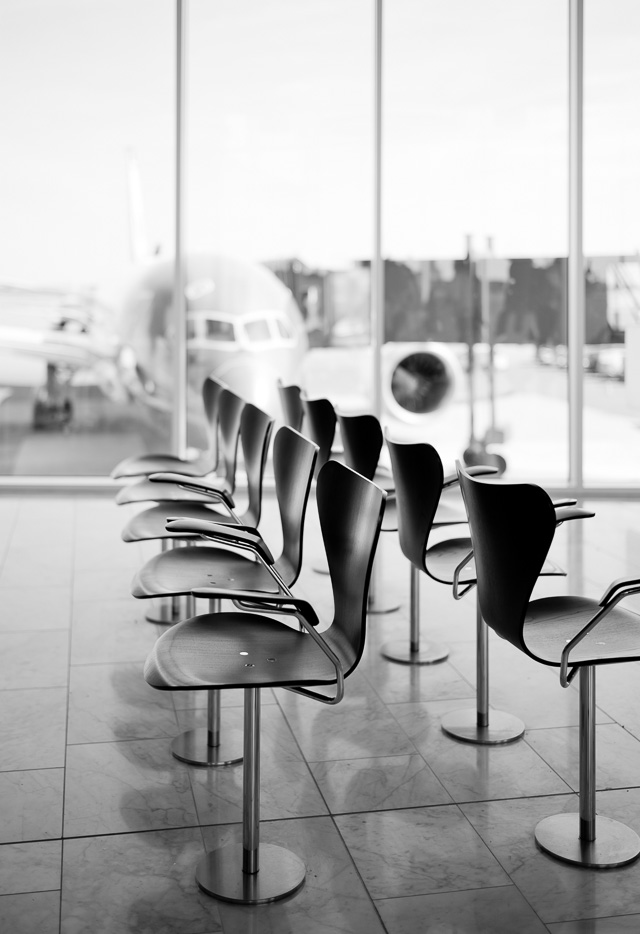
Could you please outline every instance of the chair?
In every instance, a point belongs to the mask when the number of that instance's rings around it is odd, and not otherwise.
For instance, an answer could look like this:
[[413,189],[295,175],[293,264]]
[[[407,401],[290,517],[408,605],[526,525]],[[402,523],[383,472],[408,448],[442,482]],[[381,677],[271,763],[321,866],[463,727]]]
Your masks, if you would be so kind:
[[281,380],[277,380],[277,386],[285,424],[293,428],[297,431],[301,431],[303,421],[304,413],[301,401],[301,390],[299,386],[294,384],[284,386]]
[[[396,489],[396,501],[399,539],[401,550],[410,563],[410,641],[396,639],[382,646],[381,654],[388,659],[406,664],[431,664],[445,660],[450,652],[446,646],[433,643],[420,647],[420,576],[423,572],[435,580],[452,584],[451,573],[470,549],[469,536],[449,539],[444,544],[429,546],[431,531],[452,525],[467,524],[467,518],[463,503],[440,498],[442,493],[458,483],[457,475],[445,478],[441,459],[435,448],[426,443],[401,443],[386,437]],[[442,567],[443,546],[449,558],[449,576]],[[478,473],[495,473],[493,468],[477,468]]]
[[111,472],[111,478],[118,479],[145,476],[159,471],[178,470],[192,476],[202,476],[216,469],[218,457],[218,408],[220,395],[225,383],[210,375],[203,381],[202,394],[208,440],[208,447],[194,461],[167,454],[148,454],[129,457],[120,462]]
[[[160,637],[145,664],[145,678],[150,685],[161,690],[204,690],[244,687],[243,844],[224,847],[208,853],[196,868],[196,882],[204,892],[220,899],[246,904],[258,904],[282,898],[298,890],[304,882],[306,869],[301,860],[289,850],[260,841],[260,688],[282,687],[332,705],[342,700],[345,679],[353,672],[361,658],[365,641],[367,593],[386,495],[377,487],[338,462],[328,462],[319,474],[317,488],[319,516],[330,570],[335,612],[330,627],[318,633],[318,616],[311,605],[286,593],[279,595],[247,594],[239,604],[249,609],[291,614],[301,624],[301,632],[274,618],[249,612],[230,612],[194,617],[177,624]],[[232,592],[218,587],[197,590],[194,595],[220,598],[235,597]],[[335,695],[328,697],[317,688],[335,688]]]
[[615,580],[599,600],[572,594],[531,600],[531,595],[546,558],[562,508],[555,508],[546,491],[532,484],[492,484],[476,480],[459,465],[460,483],[468,513],[476,568],[479,604],[488,626],[538,663],[558,667],[561,686],[566,687],[579,672],[580,706],[580,800],[578,813],[563,813],[543,819],[535,828],[535,838],[539,848],[563,861],[586,867],[609,868],[632,862],[640,853],[640,837],[626,825],[602,816],[596,818],[595,791],[595,672],[597,665],[640,659],[640,633],[638,615],[617,606],[624,597],[640,592],[640,577]]
[[[391,471],[380,465],[379,461],[384,443],[383,432],[378,418],[372,414],[348,414],[336,412],[342,439],[345,463],[366,478],[379,485],[388,494],[382,531],[397,531],[397,521],[394,482]],[[369,596],[369,613],[381,614],[393,612],[400,608],[397,602],[383,601],[380,595],[375,568]]]
[[334,448],[337,420],[335,409],[329,399],[324,398],[308,399],[304,393],[300,396],[306,427],[305,432],[319,447],[316,465],[316,475],[328,460],[336,455]]
[[[138,598],[190,595],[195,589],[215,585],[231,591],[259,591],[275,594],[292,585],[299,575],[302,563],[304,521],[317,450],[313,443],[287,426],[282,426],[275,435],[273,461],[276,493],[282,529],[282,551],[278,557],[265,564],[223,547],[208,545],[188,546],[156,555],[134,576],[132,594]],[[188,731],[175,739],[171,749],[175,757],[191,764],[216,766],[238,761],[239,752],[233,749],[233,740],[220,740],[220,699],[217,692],[211,691],[209,697],[206,729]],[[173,533],[206,535],[227,546],[246,547],[247,541],[263,541],[259,535],[227,525],[196,519],[183,519],[168,524]],[[219,601],[215,600],[211,612],[217,611]],[[268,546],[263,542],[265,553],[271,555]]]
[[[219,474],[206,475],[211,485],[215,485],[218,489],[225,490],[232,494],[235,488],[238,444],[241,414],[245,403],[243,399],[225,387],[220,394],[218,405],[218,421],[220,436],[219,442],[220,464],[221,470]],[[166,484],[153,483],[146,477],[120,489],[116,497],[116,504],[121,505],[149,501],[161,502],[172,501],[185,501],[208,502],[204,494],[182,490],[175,484]]]
[[[179,510],[182,518],[203,519],[253,528],[259,525],[262,507],[263,478],[274,421],[269,415],[249,402],[242,410],[239,435],[247,481],[247,506],[242,514],[236,515],[234,498],[228,492],[209,485],[206,479],[188,477],[179,473],[160,473],[152,475],[151,482],[157,482],[177,484],[181,489],[200,493],[210,498],[208,503],[180,503]],[[167,519],[176,514],[176,504],[162,502],[133,516],[122,531],[122,537],[125,542],[135,542],[153,539],[191,539],[195,536],[179,535],[166,529]],[[227,510],[227,514],[217,511],[215,505],[221,505]]]

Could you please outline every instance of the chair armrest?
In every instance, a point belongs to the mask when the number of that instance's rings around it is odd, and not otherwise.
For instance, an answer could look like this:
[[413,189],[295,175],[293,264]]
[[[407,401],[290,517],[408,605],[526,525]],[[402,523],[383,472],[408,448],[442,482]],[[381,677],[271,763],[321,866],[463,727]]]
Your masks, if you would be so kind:
[[188,491],[202,494],[211,497],[213,502],[221,502],[231,511],[236,507],[233,498],[227,489],[200,478],[193,478],[179,473],[165,472],[159,472],[150,475],[148,479],[153,482],[173,483]]
[[313,607],[308,601],[295,597],[289,593],[274,594],[258,591],[235,591],[227,589],[211,587],[203,587],[192,591],[192,595],[197,598],[222,599],[230,599],[241,609],[257,610],[295,616],[304,630],[309,634],[332,664],[336,672],[336,696],[329,698],[311,689],[300,687],[291,687],[286,689],[329,705],[334,705],[340,702],[344,695],[344,674],[340,660],[316,628],[320,622]]
[[459,579],[461,573],[464,568],[472,559],[474,554],[472,549],[462,560],[455,569],[453,579],[453,595],[455,600],[461,599],[470,589],[476,585],[475,581],[467,583],[461,590]]
[[[477,465],[479,466],[467,467],[465,469],[470,476],[477,476],[494,475],[499,472],[497,468],[487,465]],[[442,488],[444,489],[455,485],[459,483],[459,479],[457,473],[455,474],[451,474],[443,478]]]
[[575,519],[582,519],[596,516],[594,512],[580,507],[569,505],[555,505],[556,519],[556,524],[558,525],[563,522]]
[[226,525],[209,520],[186,518],[169,518],[166,524],[167,531],[197,534],[209,540],[229,545],[253,552],[267,565],[273,565],[275,560],[268,547],[260,535],[254,530],[250,530],[233,525]]
[[565,646],[561,654],[560,681],[562,687],[567,687],[578,669],[574,667],[571,672],[568,672],[570,652],[603,620],[620,601],[626,597],[640,592],[640,579],[634,578],[632,579],[619,579],[610,585],[600,602],[600,609],[592,618]]

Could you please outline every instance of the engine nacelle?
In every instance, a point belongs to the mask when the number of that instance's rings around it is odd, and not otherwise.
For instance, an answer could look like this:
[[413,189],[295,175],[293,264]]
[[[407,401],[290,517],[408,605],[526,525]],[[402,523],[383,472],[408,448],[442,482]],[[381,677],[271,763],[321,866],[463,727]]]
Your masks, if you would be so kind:
[[445,344],[438,342],[390,342],[382,346],[382,399],[386,410],[392,417],[409,424],[421,423],[426,417],[451,401],[455,391],[462,385],[463,373],[459,360],[454,351]]

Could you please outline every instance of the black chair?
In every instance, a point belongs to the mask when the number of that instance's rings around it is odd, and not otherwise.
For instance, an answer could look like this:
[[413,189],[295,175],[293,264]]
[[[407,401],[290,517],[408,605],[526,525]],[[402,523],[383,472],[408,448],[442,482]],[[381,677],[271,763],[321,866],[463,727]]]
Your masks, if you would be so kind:
[[336,411],[330,400],[326,398],[309,399],[304,393],[300,396],[305,422],[305,432],[319,447],[316,468],[316,475],[329,459],[340,459],[343,450],[335,448],[335,440],[337,421]]
[[220,394],[226,384],[211,375],[204,380],[202,394],[208,443],[208,447],[194,461],[167,454],[148,454],[129,457],[120,462],[111,472],[111,478],[118,479],[146,476],[159,471],[177,470],[191,476],[202,476],[215,470],[218,462],[218,410]]
[[543,819],[535,829],[535,840],[542,850],[564,861],[586,867],[605,868],[628,864],[640,854],[640,839],[632,829],[607,817],[596,817],[595,785],[595,668],[599,665],[640,659],[640,631],[638,615],[617,606],[624,597],[640,592],[640,577],[615,580],[599,600],[576,595],[564,595],[531,600],[531,594],[543,566],[563,508],[556,508],[544,490],[532,484],[493,484],[474,479],[460,465],[458,474],[469,517],[476,570],[479,602],[485,621],[496,633],[536,661],[559,668],[561,686],[567,687],[578,672],[580,691],[580,813],[562,813]]
[[[467,523],[467,516],[461,499],[442,498],[442,493],[459,484],[457,474],[445,478],[441,459],[435,448],[426,443],[405,443],[391,440],[387,435],[386,440],[390,456],[395,487],[399,539],[401,550],[410,563],[410,641],[397,639],[382,645],[382,655],[390,660],[407,664],[431,664],[445,660],[449,653],[448,646],[436,643],[420,646],[420,577],[422,573],[442,583],[452,584],[452,572],[470,550],[469,536],[448,539],[445,543],[429,546],[431,531]],[[494,468],[476,468],[477,473],[495,473]],[[445,553],[448,567],[442,567]]]
[[301,390],[299,386],[294,384],[284,385],[281,380],[277,380],[277,385],[281,406],[283,414],[284,424],[295,429],[301,432],[304,414],[301,399]]
[[[260,591],[275,594],[292,585],[299,575],[302,563],[304,522],[317,450],[313,442],[284,425],[276,433],[273,452],[273,464],[276,493],[282,529],[282,550],[280,556],[265,563],[216,545],[193,545],[162,553],[149,560],[133,579],[132,592],[136,598],[189,595],[198,588],[216,585],[230,591]],[[225,765],[238,760],[240,751],[234,748],[234,738],[220,738],[220,700],[218,692],[210,691],[206,729],[188,731],[177,737],[172,746],[174,756],[193,765]],[[246,548],[248,543],[261,542],[266,554],[271,553],[257,532],[197,519],[181,519],[168,523],[172,532],[181,534],[198,534],[227,546]],[[219,601],[215,600],[210,612],[217,612]]]
[[[181,518],[202,519],[254,528],[258,526],[261,518],[263,481],[274,420],[267,413],[248,402],[242,410],[239,434],[247,483],[247,504],[243,513],[238,515],[234,498],[228,491],[210,485],[205,478],[191,478],[179,473],[158,473],[151,476],[151,482],[174,483],[182,490],[199,493],[210,498],[208,503],[181,502],[179,508]],[[195,537],[175,534],[166,528],[167,518],[176,515],[175,503],[162,502],[133,516],[122,531],[122,537],[125,542],[135,542],[154,539],[185,539]],[[222,506],[227,512],[221,513],[215,506]]]
[[[372,414],[349,414],[336,412],[344,451],[344,462],[358,473],[380,486],[388,495],[382,532],[397,532],[397,522],[394,481],[391,471],[379,463],[384,443],[382,428],[377,417]],[[382,598],[377,578],[376,568],[369,594],[369,612],[380,614],[393,612],[399,609],[399,603]],[[381,555],[379,552],[378,567],[380,566]]]
[[[196,882],[203,891],[220,899],[246,904],[257,904],[277,900],[300,889],[307,870],[297,855],[281,847],[260,842],[260,688],[282,687],[332,705],[342,700],[345,679],[353,672],[361,658],[365,640],[367,590],[384,507],[384,492],[336,461],[325,464],[318,478],[317,495],[321,526],[330,570],[335,610],[331,626],[319,633],[317,614],[310,604],[287,593],[270,597],[263,593],[247,594],[238,604],[250,610],[292,615],[301,625],[301,632],[270,616],[235,612],[200,616],[180,622],[161,636],[145,664],[145,678],[152,687],[167,690],[217,690],[243,687],[245,707],[242,844],[227,846],[208,853],[196,868]],[[234,598],[233,592],[215,587],[195,591],[196,596]],[[335,695],[328,697],[317,688],[334,688]]]
[[[235,488],[238,446],[241,414],[245,403],[243,399],[225,387],[220,394],[218,405],[219,447],[219,473],[206,475],[210,485],[233,494]],[[207,502],[207,497],[200,493],[182,490],[174,483],[163,484],[153,483],[146,477],[121,488],[116,496],[116,504],[121,505],[149,501],[160,502],[175,501]],[[174,469],[168,466],[167,470]]]

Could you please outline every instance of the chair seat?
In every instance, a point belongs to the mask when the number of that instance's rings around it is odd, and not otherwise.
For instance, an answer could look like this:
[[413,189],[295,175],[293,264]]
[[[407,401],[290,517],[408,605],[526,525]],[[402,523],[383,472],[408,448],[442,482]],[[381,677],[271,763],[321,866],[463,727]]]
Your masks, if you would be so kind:
[[[182,503],[173,507],[166,503],[157,505],[138,513],[127,523],[122,532],[122,541],[129,542],[167,538],[183,538],[187,535],[167,531],[166,524],[169,517],[181,517],[193,519],[206,519],[221,523],[235,524],[233,519],[227,514],[200,503]],[[199,535],[187,536],[197,539]]]
[[144,677],[151,686],[162,689],[191,689],[269,687],[336,683],[334,666],[311,637],[275,620],[255,614],[234,612],[206,614],[182,621],[165,632],[157,641],[145,665]]
[[115,479],[127,478],[148,475],[152,473],[168,471],[174,471],[195,477],[201,476],[211,471],[212,467],[212,456],[207,452],[192,460],[186,460],[177,456],[166,454],[150,454],[126,458],[113,469],[111,476]]
[[188,546],[159,554],[149,560],[135,576],[132,585],[132,596],[139,598],[189,594],[195,589],[212,586],[235,590],[251,590],[277,594],[278,590],[273,578],[262,564],[231,551],[213,546]]
[[[472,550],[471,539],[467,537],[459,537],[445,540],[428,548],[425,555],[425,569],[430,576],[440,582],[450,585],[453,581],[454,571],[466,555]],[[460,578],[461,583],[475,582],[475,565],[472,558],[462,571]]]
[[[539,661],[559,667],[563,648],[587,623],[601,609],[598,600],[575,596],[557,596],[533,601],[529,604],[524,622],[523,639],[527,648]],[[610,661],[640,659],[640,616],[617,605],[584,639],[570,654],[570,664],[596,664]]]
[[[188,491],[182,488],[178,484],[155,482],[144,478],[138,482],[122,487],[115,498],[116,504],[121,505],[148,501],[161,502],[191,502],[204,503],[211,502],[211,498],[204,494]],[[201,478],[218,489],[230,492],[228,484],[223,479],[212,476]]]

